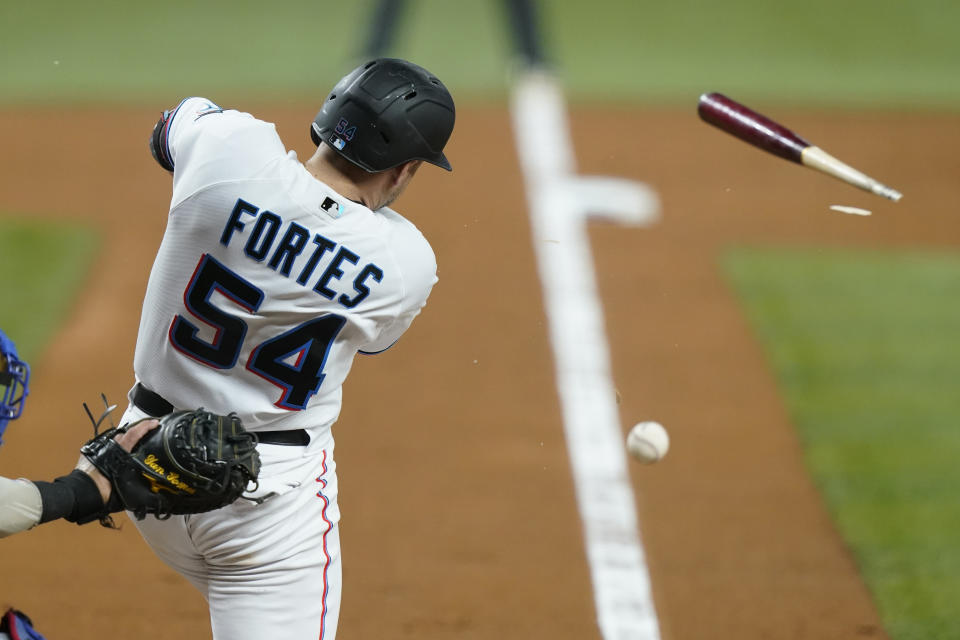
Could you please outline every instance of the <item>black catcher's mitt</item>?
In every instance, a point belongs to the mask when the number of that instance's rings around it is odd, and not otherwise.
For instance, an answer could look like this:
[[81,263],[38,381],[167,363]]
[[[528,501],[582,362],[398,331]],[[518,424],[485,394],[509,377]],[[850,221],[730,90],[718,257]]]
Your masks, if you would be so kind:
[[149,513],[162,520],[176,514],[193,514],[218,509],[231,503],[240,497],[250,483],[256,483],[260,465],[255,436],[245,430],[236,414],[220,416],[201,409],[194,411],[177,411],[161,418],[159,427],[147,433],[129,453],[113,440],[114,436],[133,425],[126,425],[100,433],[81,447],[81,452],[111,483],[113,490],[103,513],[96,515],[106,527],[111,525],[109,513],[128,510],[141,520]]

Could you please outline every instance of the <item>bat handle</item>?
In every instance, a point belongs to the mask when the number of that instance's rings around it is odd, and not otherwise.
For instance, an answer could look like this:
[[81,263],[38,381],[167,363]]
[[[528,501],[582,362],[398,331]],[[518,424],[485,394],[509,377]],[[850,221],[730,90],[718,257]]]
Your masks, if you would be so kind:
[[853,168],[816,146],[810,146],[802,150],[801,163],[805,166],[818,170],[864,190],[896,202],[901,199],[902,194],[894,189],[889,187]]

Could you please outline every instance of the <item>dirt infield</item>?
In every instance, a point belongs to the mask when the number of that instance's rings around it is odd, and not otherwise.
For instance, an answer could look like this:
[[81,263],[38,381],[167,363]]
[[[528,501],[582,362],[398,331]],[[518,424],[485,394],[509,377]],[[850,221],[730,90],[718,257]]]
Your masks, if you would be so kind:
[[[650,183],[662,197],[664,221],[646,230],[594,225],[590,231],[607,320],[624,427],[644,418],[664,421],[674,438],[669,458],[655,467],[630,467],[664,639],[741,638],[884,638],[876,612],[802,465],[799,446],[764,358],[717,266],[721,251],[732,244],[955,247],[960,236],[956,118],[918,115],[780,113],[804,136],[904,192],[904,201],[895,205],[753,149],[699,122],[691,112],[580,111],[573,122],[581,171],[632,177]],[[440,281],[425,311],[398,347],[376,358],[360,358],[345,388],[344,411],[334,433],[338,442],[345,582],[340,638],[578,639],[599,637],[563,437],[520,176],[503,109],[463,109],[449,154],[456,172],[424,171],[398,206],[420,226],[437,251]],[[2,209],[35,218],[88,223],[103,231],[105,247],[63,328],[34,367],[32,392],[25,417],[9,430],[0,460],[3,475],[46,478],[66,471],[89,430],[80,405],[103,391],[119,402],[132,382],[132,355],[146,277],[165,222],[170,183],[145,148],[155,110],[0,111]],[[0,602],[26,610],[49,640],[115,637],[209,638],[205,604],[186,582],[155,559],[129,523],[120,533],[59,522],[0,542]],[[306,133],[312,109],[250,108],[255,114],[277,122],[280,135],[303,156],[310,148]],[[830,203],[871,208],[873,217],[848,216],[828,210]]]

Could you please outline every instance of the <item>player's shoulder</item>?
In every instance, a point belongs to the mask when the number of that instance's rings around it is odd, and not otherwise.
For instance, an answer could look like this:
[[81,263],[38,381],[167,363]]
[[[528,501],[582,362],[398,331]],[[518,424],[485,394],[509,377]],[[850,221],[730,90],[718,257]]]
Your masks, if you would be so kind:
[[173,117],[197,117],[214,113],[222,113],[226,110],[209,98],[199,96],[190,96],[182,99],[178,104],[173,111]]
[[383,207],[374,213],[381,218],[389,228],[390,242],[395,245],[410,245],[411,250],[427,255],[433,259],[434,255],[432,247],[426,237],[414,223],[395,210],[388,207]]
[[169,132],[161,142],[162,149],[174,167],[174,187],[176,199],[182,199],[206,185],[226,180],[250,177],[286,155],[286,150],[276,131],[275,124],[260,120],[248,113],[222,107],[211,100],[201,97],[191,97],[182,100],[171,114]]
[[364,229],[369,242],[368,247],[374,248],[370,255],[375,255],[387,272],[399,275],[402,288],[407,291],[420,289],[433,284],[437,270],[437,261],[429,242],[414,224],[396,211],[385,207],[372,211],[363,207],[367,215],[357,216],[356,220]]
[[426,237],[415,224],[395,210],[385,207],[375,213],[390,228],[386,238],[390,251],[400,266],[409,285],[419,283],[417,287],[424,286],[429,288],[435,282],[437,267],[436,257],[432,247]]
[[172,125],[171,142],[180,147],[204,143],[208,145],[229,146],[241,151],[245,150],[256,151],[264,148],[285,152],[273,123],[261,120],[249,113],[223,107],[209,99],[201,97],[190,97],[181,101],[171,115]]

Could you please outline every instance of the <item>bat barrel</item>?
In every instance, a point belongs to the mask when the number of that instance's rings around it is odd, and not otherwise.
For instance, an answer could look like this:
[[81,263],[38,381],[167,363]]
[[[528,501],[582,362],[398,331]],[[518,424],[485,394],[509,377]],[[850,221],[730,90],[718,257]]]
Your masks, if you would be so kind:
[[698,111],[701,119],[753,145],[792,162],[802,164],[802,154],[805,149],[812,144],[785,127],[737,102],[720,93],[705,93],[699,98]]

